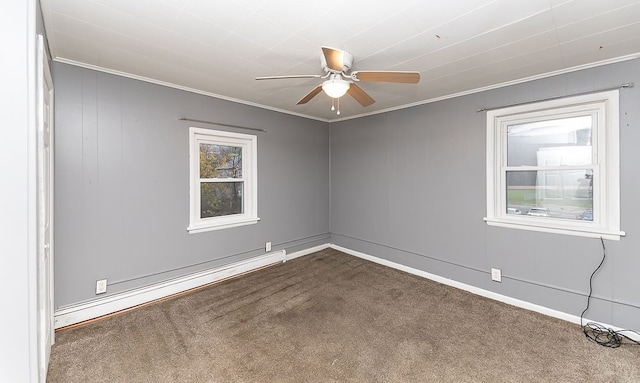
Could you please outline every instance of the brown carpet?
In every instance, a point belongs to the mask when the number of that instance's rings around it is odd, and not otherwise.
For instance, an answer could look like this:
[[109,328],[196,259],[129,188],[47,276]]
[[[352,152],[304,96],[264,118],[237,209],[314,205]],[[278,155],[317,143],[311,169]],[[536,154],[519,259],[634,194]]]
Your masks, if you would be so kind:
[[330,248],[322,251],[233,279],[181,296],[89,324],[58,332],[52,352],[48,382],[421,382],[640,382],[640,347],[626,346],[616,349],[602,347],[588,341],[576,325],[497,302],[341,253]]

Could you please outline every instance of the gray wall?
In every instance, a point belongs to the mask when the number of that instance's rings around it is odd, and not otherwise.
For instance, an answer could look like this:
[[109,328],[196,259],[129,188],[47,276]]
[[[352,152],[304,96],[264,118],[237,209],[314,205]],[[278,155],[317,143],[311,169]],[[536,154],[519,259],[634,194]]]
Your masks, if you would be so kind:
[[[476,113],[477,108],[504,105],[601,89],[629,82],[640,84],[640,60],[633,60],[383,114],[331,124],[331,239],[333,243],[494,292],[576,315],[585,308],[590,273],[598,266],[602,256],[600,240],[487,226],[483,221],[486,211],[485,147],[486,113]],[[637,171],[640,160],[640,116],[637,112],[640,101],[640,88],[620,90],[621,223],[621,227],[628,235],[619,241],[605,241],[608,255],[605,264],[594,279],[594,298],[586,317],[625,328],[640,329],[640,255],[640,218],[637,213],[640,209],[640,183]],[[491,282],[490,267],[502,268],[503,283]]]
[[[96,298],[95,281],[106,277],[109,282],[107,295],[264,254],[265,241],[272,241],[274,250],[285,249],[290,252],[329,242],[329,128],[326,123],[305,119],[55,62],[53,69],[56,97],[55,154],[55,307],[62,307]],[[180,116],[264,129],[267,133],[258,133],[258,224],[191,235],[186,230],[189,220],[189,179],[188,126],[215,128],[211,125],[177,121]],[[218,129],[247,132],[231,128],[218,127]]]
[[[291,116],[58,63],[53,65],[56,97],[56,307],[95,299],[95,280],[108,277],[111,294],[262,254],[265,241],[272,241],[275,249],[296,250],[330,242],[501,294],[577,315],[585,308],[589,276],[601,260],[602,251],[599,240],[486,226],[485,114],[475,112],[478,107],[502,105],[595,90],[632,81],[639,83],[640,61],[634,60],[378,115],[329,124]],[[260,224],[194,235],[188,235],[188,151],[187,126],[194,125],[176,120],[181,116],[268,129],[258,134],[259,198]],[[635,175],[640,153],[635,147],[640,138],[636,109],[640,99],[640,89],[621,90],[621,227],[628,235],[620,241],[606,241],[608,259],[594,281],[594,296],[587,317],[626,328],[640,329],[640,280],[636,275],[640,267],[637,207],[635,195],[640,195],[640,182]],[[502,268],[503,283],[490,281],[490,267]]]

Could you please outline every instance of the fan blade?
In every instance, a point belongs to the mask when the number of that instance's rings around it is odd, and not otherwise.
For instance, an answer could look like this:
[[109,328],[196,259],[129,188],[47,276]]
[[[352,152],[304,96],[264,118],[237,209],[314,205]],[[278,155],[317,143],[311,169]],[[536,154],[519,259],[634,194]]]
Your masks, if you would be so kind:
[[357,81],[376,82],[382,82],[405,83],[415,84],[419,82],[420,78],[420,72],[385,71],[354,71],[351,77]]
[[374,103],[376,101],[372,97],[368,95],[365,91],[356,84],[352,83],[349,88],[347,92],[350,95],[364,107],[366,107]]
[[333,71],[342,72],[344,67],[343,56],[343,51],[327,47],[322,47],[323,54],[325,58],[328,67]]
[[297,102],[297,105],[305,104],[322,91],[322,87],[323,86],[319,85]]
[[299,78],[318,78],[323,77],[320,75],[284,75],[280,76],[269,76],[257,77],[254,79],[259,80],[282,79]]

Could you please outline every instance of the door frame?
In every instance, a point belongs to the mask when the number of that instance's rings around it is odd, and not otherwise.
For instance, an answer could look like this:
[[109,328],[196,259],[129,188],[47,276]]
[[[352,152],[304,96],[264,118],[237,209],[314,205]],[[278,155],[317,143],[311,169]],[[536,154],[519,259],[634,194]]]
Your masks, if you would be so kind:
[[37,247],[37,316],[38,371],[39,381],[44,382],[46,378],[51,349],[55,339],[54,322],[54,281],[53,277],[54,265],[53,259],[54,249],[54,133],[54,95],[52,78],[47,56],[45,50],[44,38],[40,33],[37,37],[36,100],[37,161],[37,236],[38,240]]

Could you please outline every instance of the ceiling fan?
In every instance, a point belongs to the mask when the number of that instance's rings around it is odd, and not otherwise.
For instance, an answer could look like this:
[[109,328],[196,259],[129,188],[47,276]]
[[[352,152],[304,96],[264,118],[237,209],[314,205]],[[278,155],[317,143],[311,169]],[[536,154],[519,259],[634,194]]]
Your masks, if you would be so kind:
[[358,82],[383,82],[417,84],[421,78],[419,72],[407,71],[351,71],[353,60],[353,55],[346,51],[322,46],[321,65],[324,75],[291,75],[256,77],[256,80],[287,79],[296,78],[317,78],[326,79],[323,83],[317,86],[298,101],[297,105],[305,104],[322,91],[335,100],[348,93],[365,108],[376,101],[355,83]]

